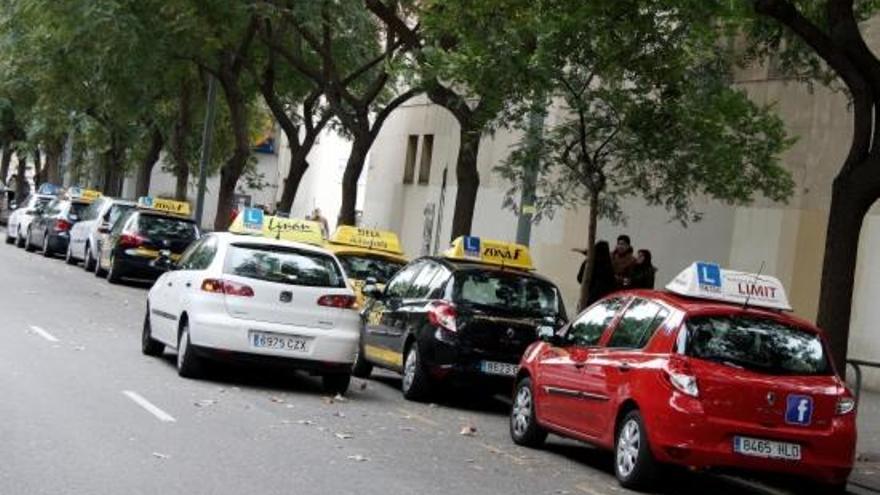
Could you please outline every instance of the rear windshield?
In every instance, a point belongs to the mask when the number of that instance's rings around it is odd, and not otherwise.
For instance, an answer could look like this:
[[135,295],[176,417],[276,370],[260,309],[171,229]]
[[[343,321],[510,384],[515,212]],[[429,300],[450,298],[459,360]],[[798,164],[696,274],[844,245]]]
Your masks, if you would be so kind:
[[148,238],[170,239],[191,241],[198,238],[198,231],[194,222],[181,219],[141,214],[138,220],[138,230],[140,234]]
[[327,255],[280,246],[245,244],[232,244],[226,257],[224,273],[254,279],[291,285],[340,288],[345,287],[344,277],[334,259]]
[[563,316],[563,308],[559,291],[553,284],[534,277],[510,272],[480,271],[459,271],[455,276],[454,299],[457,303],[472,306],[479,309],[485,309],[520,315],[539,317],[554,317]]
[[112,225],[123,215],[128,211],[134,208],[134,205],[122,204],[113,204],[108,212],[105,217],[107,222]]
[[706,316],[691,318],[686,322],[687,335],[686,354],[693,357],[773,375],[827,375],[832,371],[819,335],[771,319],[751,317],[727,316]]
[[337,256],[349,278],[360,280],[365,280],[371,277],[376,279],[377,283],[384,284],[405,265],[402,263],[377,257],[362,255],[342,254]]
[[91,205],[89,203],[77,202],[71,202],[69,210],[68,215],[82,216],[83,212]]

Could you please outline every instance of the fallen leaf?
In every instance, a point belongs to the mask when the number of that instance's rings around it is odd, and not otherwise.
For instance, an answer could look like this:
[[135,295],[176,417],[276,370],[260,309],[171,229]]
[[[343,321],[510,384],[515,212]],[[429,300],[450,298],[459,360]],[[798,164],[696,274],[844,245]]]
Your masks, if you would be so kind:
[[199,407],[208,407],[213,405],[218,402],[216,401],[218,400],[210,399],[204,399],[194,402],[194,406]]
[[301,425],[305,425],[309,426],[314,424],[314,422],[310,420],[298,420],[297,423]]
[[362,390],[366,390],[367,388],[367,383],[365,382],[361,382],[359,385],[359,389]]
[[464,425],[460,431],[460,435],[467,436],[475,436],[477,431],[475,427],[472,425]]
[[285,401],[285,400],[279,397],[275,396],[271,396],[270,395],[269,400],[275,403],[284,403]]
[[359,454],[355,455],[347,456],[347,459],[352,460],[358,462],[364,462],[369,460],[368,458]]
[[335,400],[337,402],[345,402],[348,400],[340,394],[338,394],[332,399]]
[[152,456],[159,459],[168,459],[169,457],[169,455],[158,452],[154,452],[153,451]]
[[402,431],[413,431],[417,430],[413,427],[409,426],[401,426],[398,428]]
[[353,438],[353,435],[349,433],[335,433],[335,437],[342,440],[349,439]]

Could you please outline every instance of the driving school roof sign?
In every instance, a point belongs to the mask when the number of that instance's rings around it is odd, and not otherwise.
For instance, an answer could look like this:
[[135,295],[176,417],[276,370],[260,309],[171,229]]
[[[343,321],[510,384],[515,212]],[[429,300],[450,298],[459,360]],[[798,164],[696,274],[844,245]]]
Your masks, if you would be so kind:
[[377,230],[350,226],[339,226],[334,233],[329,242],[333,244],[352,246],[372,250],[381,251],[397,255],[403,255],[398,236],[394,232]]
[[159,198],[155,198],[150,196],[139,197],[137,205],[141,208],[154,210],[181,216],[189,216],[191,212],[189,202],[177,201]]
[[777,278],[770,276],[722,269],[719,265],[713,263],[695,262],[683,271],[666,286],[666,290],[680,295],[726,302],[774,309],[791,310],[787,295],[783,286]]
[[229,227],[229,232],[239,234],[263,236],[267,238],[306,243],[316,245],[323,245],[323,238],[320,226],[317,222],[266,215],[260,208],[244,208]]
[[530,270],[534,269],[528,248],[520,244],[510,243],[471,236],[463,236],[454,240],[450,249],[445,252],[444,256],[451,259],[471,260],[500,266],[525,270]]

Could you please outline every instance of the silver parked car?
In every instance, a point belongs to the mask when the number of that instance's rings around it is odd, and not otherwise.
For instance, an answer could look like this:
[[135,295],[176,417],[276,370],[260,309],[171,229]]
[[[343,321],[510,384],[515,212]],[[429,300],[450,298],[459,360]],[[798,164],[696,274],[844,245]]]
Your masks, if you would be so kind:
[[30,224],[36,214],[51,201],[56,198],[55,196],[38,194],[32,194],[21,202],[8,218],[6,233],[6,243],[11,244],[15,243],[17,247],[24,248],[27,232]]
[[70,264],[74,264],[82,259],[85,270],[94,271],[103,237],[123,214],[137,205],[133,202],[106,197],[102,197],[95,200],[82,214],[78,222],[74,224],[70,232],[70,240],[65,259]]

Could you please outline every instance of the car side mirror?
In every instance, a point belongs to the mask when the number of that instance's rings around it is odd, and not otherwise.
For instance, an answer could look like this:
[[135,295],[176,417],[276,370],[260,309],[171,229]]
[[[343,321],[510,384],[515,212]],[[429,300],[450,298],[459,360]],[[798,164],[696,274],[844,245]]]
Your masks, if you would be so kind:
[[78,222],[79,220],[79,216],[74,214],[72,214],[68,216],[70,221],[74,222]]
[[575,347],[570,350],[569,355],[571,359],[575,363],[585,363],[589,357],[589,353],[586,349],[579,347]]
[[384,292],[378,285],[377,280],[373,277],[368,277],[365,282],[362,292],[365,296],[375,299],[382,299],[384,296]]
[[97,232],[100,234],[109,234],[111,229],[110,225],[106,223],[99,225],[98,229],[97,227]]
[[550,325],[545,324],[537,327],[537,336],[539,340],[546,342],[554,346],[560,346],[562,343],[562,339],[561,334],[558,334],[556,328]]

